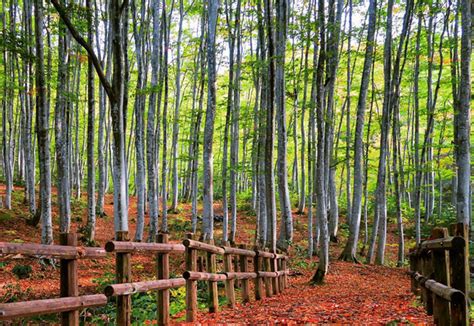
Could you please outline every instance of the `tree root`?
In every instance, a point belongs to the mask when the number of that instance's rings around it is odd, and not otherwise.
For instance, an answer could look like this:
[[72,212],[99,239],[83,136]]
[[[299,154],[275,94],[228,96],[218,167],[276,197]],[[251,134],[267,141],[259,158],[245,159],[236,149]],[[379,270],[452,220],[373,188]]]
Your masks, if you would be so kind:
[[326,273],[322,270],[318,268],[316,272],[312,278],[310,282],[311,285],[320,285],[324,283],[324,280]]
[[343,251],[339,257],[338,259],[341,261],[351,262],[353,263],[360,264],[360,263],[355,256],[350,253],[350,252],[348,253],[344,251]]

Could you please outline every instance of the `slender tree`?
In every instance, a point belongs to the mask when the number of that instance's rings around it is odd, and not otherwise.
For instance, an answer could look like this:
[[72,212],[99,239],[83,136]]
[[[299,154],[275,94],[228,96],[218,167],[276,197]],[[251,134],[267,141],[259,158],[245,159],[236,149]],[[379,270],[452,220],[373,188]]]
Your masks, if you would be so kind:
[[216,35],[216,31],[218,16],[219,0],[210,0],[208,3],[208,11],[207,42],[208,90],[208,98],[207,103],[203,144],[203,227],[202,231],[204,239],[213,239],[214,220],[213,199],[213,153],[212,148],[214,132],[214,125],[216,106],[216,53],[215,49]]
[[375,35],[376,15],[376,11],[377,5],[376,0],[371,0],[369,4],[369,20],[364,63],[358,101],[354,142],[354,172],[352,209],[350,221],[351,221],[349,237],[342,253],[339,259],[350,261],[356,261],[357,247],[359,237],[362,202],[363,171],[362,158],[364,150],[363,145],[363,133],[365,121],[366,100],[370,78],[370,74],[372,67]]
[[293,225],[288,185],[287,143],[287,132],[286,115],[285,94],[286,90],[285,85],[285,61],[288,13],[288,4],[287,0],[276,0],[276,42],[275,53],[276,57],[275,68],[275,91],[276,117],[278,129],[278,142],[277,165],[278,184],[281,216],[281,224],[278,247],[286,249],[293,238]]
[[[95,174],[94,154],[95,136],[95,73],[91,58],[89,56],[88,63],[88,72],[87,70],[88,78],[87,88],[88,94],[88,110],[87,133],[87,181],[88,179],[87,188],[88,203],[87,234],[89,241],[93,241],[95,236],[96,213]],[[93,48],[93,23],[92,0],[86,0],[86,6],[88,10],[88,39],[89,43]]]
[[457,201],[456,205],[457,213],[457,221],[470,225],[471,206],[470,183],[471,168],[470,157],[470,134],[471,108],[470,104],[471,98],[471,85],[470,64],[472,48],[471,29],[472,20],[471,11],[472,2],[465,0],[460,0],[461,22],[461,63],[459,89],[459,105],[455,110],[455,138],[456,160],[458,185],[457,190]]
[[47,97],[47,90],[45,74],[43,33],[44,29],[43,12],[44,10],[42,0],[35,0],[34,4],[35,10],[35,26],[36,60],[36,105],[37,109],[36,116],[36,130],[38,141],[38,151],[40,178],[40,191],[39,195],[40,207],[39,211],[36,215],[36,225],[41,219],[42,235],[42,244],[51,244],[53,241],[53,234],[51,212],[51,168],[50,157],[49,120],[50,112]]

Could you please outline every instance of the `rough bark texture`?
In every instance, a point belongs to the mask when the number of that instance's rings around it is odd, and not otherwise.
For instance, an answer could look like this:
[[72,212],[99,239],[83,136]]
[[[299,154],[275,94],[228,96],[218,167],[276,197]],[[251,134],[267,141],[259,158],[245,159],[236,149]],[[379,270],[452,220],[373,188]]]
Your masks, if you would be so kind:
[[36,52],[36,105],[37,109],[36,116],[36,131],[38,139],[38,151],[40,178],[40,186],[39,203],[40,207],[38,215],[41,221],[42,236],[41,240],[43,244],[51,244],[53,241],[51,211],[51,173],[50,150],[49,127],[49,120],[50,112],[47,100],[47,94],[45,74],[44,59],[43,32],[44,28],[43,21],[43,4],[41,0],[35,0],[35,30]]
[[275,95],[278,136],[277,169],[281,219],[281,225],[278,246],[281,248],[286,249],[291,242],[293,237],[293,225],[288,184],[287,142],[287,130],[285,96],[285,57],[286,49],[288,4],[287,0],[276,0],[276,48],[275,52],[276,58],[275,81]]
[[148,204],[149,226],[149,233],[148,240],[153,241],[158,231],[158,204],[157,181],[156,156],[157,146],[155,130],[156,116],[155,114],[157,105],[158,81],[159,62],[161,54],[160,37],[160,21],[159,0],[152,2],[152,18],[153,22],[152,27],[152,48],[155,55],[151,55],[151,86],[153,90],[150,94],[147,119],[146,144],[147,166],[147,192]]
[[[88,99],[88,110],[87,133],[87,188],[88,204],[87,227],[87,236],[89,241],[93,241],[95,234],[96,213],[95,174],[94,154],[95,134],[94,129],[95,119],[95,73],[91,58],[88,61],[88,77],[87,81]],[[88,38],[89,42],[93,47],[93,35],[92,14],[88,14]],[[92,0],[87,0],[86,5],[89,10],[92,11]]]
[[349,237],[343,252],[340,258],[343,260],[355,261],[358,241],[359,237],[362,202],[363,170],[363,164],[362,159],[364,150],[363,141],[363,133],[365,121],[365,114],[367,94],[370,78],[370,73],[372,68],[374,44],[376,16],[376,9],[377,5],[375,0],[371,0],[369,4],[369,19],[366,49],[361,83],[358,100],[354,144],[354,170],[353,193],[350,230]]
[[214,215],[213,204],[213,154],[212,149],[214,130],[214,125],[216,105],[216,55],[215,51],[216,31],[219,4],[218,0],[210,0],[208,4],[208,12],[207,49],[208,71],[208,96],[206,112],[204,135],[203,152],[203,236],[204,240],[213,239],[213,219]]
[[470,105],[471,97],[471,77],[470,73],[471,65],[470,66],[472,48],[471,29],[472,20],[471,13],[471,1],[467,0],[460,0],[461,10],[461,62],[459,92],[459,106],[455,113],[455,139],[457,174],[458,183],[457,188],[457,200],[456,204],[457,214],[457,221],[461,223],[470,224],[471,207],[470,204],[470,183],[471,167],[470,148],[471,144],[470,137],[471,109]]

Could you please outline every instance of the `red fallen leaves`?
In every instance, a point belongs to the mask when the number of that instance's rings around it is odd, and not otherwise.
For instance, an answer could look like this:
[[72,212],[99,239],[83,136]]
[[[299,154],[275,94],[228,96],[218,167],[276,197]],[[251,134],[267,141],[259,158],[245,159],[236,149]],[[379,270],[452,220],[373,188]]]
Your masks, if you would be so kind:
[[410,281],[405,270],[380,266],[364,265],[358,265],[342,262],[332,262],[325,286],[311,286],[307,283],[311,276],[311,272],[307,271],[303,275],[289,278],[290,286],[283,294],[259,301],[253,301],[248,304],[239,304],[234,311],[227,308],[217,314],[200,313],[198,320],[201,325],[212,324],[240,325],[245,324],[277,324],[288,325],[321,323],[342,324],[385,324],[393,322],[399,324],[432,325],[432,317],[426,315],[421,307],[413,305],[416,299],[410,292]]

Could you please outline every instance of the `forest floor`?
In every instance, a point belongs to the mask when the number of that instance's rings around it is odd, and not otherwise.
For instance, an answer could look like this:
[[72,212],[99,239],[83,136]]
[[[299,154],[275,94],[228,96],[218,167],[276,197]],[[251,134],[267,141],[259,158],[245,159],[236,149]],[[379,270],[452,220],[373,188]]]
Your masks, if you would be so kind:
[[[254,324],[271,323],[290,324],[311,323],[376,324],[432,324],[432,317],[427,316],[419,302],[410,291],[410,280],[405,268],[400,268],[348,263],[336,261],[348,231],[342,227],[339,242],[331,244],[331,262],[328,275],[324,285],[312,286],[308,284],[317,264],[317,257],[310,259],[306,258],[306,216],[294,214],[295,239],[291,251],[289,287],[283,294],[245,304],[239,303],[234,311],[224,306],[218,314],[208,314],[204,309],[199,312],[199,321],[203,324]],[[57,266],[44,265],[41,260],[14,256],[0,257],[0,303],[54,297],[59,296],[59,270]],[[28,213],[27,208],[23,203],[23,188],[15,187],[12,210],[0,209],[0,241],[21,243],[26,242],[39,242],[41,237],[40,229],[27,224]],[[98,292],[103,284],[113,279],[114,267],[114,259],[110,256],[104,259],[79,261],[79,274],[80,294],[89,294]],[[180,242],[190,225],[190,204],[181,204],[178,214],[169,214],[169,225],[172,242]],[[113,203],[111,195],[107,195],[105,202],[106,217],[97,219],[96,232],[97,245],[103,246],[107,241],[113,239]],[[132,257],[132,273],[134,281],[153,279],[155,268],[153,256],[138,254]],[[242,211],[238,217],[237,243],[252,243],[254,236],[255,217]],[[81,199],[72,202],[72,231],[80,232],[86,218],[85,196]],[[388,234],[387,253],[387,266],[394,266],[397,253],[397,236],[392,232]],[[184,269],[183,258],[176,255],[171,255],[172,276],[179,276]],[[31,275],[25,279],[18,279],[12,271],[18,265],[30,265],[32,269]],[[132,238],[135,232],[135,223],[136,205],[135,198],[130,198],[130,233]],[[58,241],[58,221],[55,195],[53,190],[53,218],[55,241]],[[182,323],[184,311],[172,316],[175,323]],[[219,230],[222,225],[216,224],[216,239],[220,238]],[[220,205],[215,204],[216,214],[220,213]],[[0,196],[5,189],[0,184]]]

